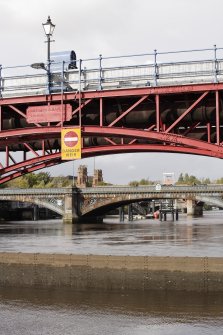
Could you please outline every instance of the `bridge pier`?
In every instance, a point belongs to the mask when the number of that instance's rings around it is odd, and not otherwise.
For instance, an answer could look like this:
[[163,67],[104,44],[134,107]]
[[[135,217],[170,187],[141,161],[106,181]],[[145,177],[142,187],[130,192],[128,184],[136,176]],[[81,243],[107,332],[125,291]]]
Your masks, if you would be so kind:
[[122,206],[123,207],[119,207],[119,218],[120,222],[124,222],[124,207]]
[[33,219],[34,221],[38,221],[39,219],[39,209],[37,205],[35,203],[33,210]]
[[69,224],[76,223],[79,221],[78,218],[78,197],[77,193],[73,192],[70,194],[66,194],[64,200],[64,210],[63,221],[65,224]]
[[197,205],[195,200],[189,199],[187,199],[187,215],[193,215],[202,216],[203,214],[203,205]]
[[133,215],[132,204],[129,204],[128,207],[128,221],[133,221]]
[[187,215],[194,215],[195,209],[195,201],[191,199],[187,199],[186,203],[187,209]]

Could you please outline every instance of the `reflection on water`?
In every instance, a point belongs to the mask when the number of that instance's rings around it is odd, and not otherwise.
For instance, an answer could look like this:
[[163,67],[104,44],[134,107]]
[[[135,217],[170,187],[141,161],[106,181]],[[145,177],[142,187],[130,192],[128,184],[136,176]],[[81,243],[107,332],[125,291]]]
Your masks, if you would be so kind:
[[107,334],[125,335],[164,334],[179,334],[183,335],[194,334],[222,334],[223,317],[222,304],[223,296],[216,295],[188,294],[181,292],[176,293],[144,292],[102,293],[98,292],[73,292],[64,289],[50,290],[20,289],[19,290],[15,289],[0,289],[0,315],[1,325],[0,334],[21,334],[25,335],[36,334],[66,334],[90,335]]
[[[89,290],[84,292],[76,292],[70,289],[33,289],[0,288],[0,335],[68,335],[72,334],[85,335],[155,335],[222,334],[223,320],[223,295],[213,293],[209,294],[176,292],[106,292],[94,292]],[[63,225],[61,221],[17,222],[0,223],[0,251],[72,253],[150,255],[175,255],[222,256],[223,234],[223,211],[205,213],[204,218],[189,218],[181,214],[179,222],[162,222],[149,220],[120,223],[114,219],[107,219],[105,224]]]
[[106,219],[103,224],[87,224],[63,225],[62,221],[56,220],[53,221],[23,222],[0,223],[0,251],[68,253],[102,254],[127,255],[160,255],[189,256],[209,256],[222,257],[223,233],[223,211],[210,212],[206,212],[202,218],[189,218],[181,213],[179,221],[171,221],[161,222],[157,220],[144,220],[120,223],[117,219]]

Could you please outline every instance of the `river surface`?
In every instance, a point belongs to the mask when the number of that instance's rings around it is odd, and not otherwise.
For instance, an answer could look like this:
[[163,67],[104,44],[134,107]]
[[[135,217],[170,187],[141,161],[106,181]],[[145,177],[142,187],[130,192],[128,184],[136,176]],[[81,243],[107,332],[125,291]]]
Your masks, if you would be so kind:
[[210,211],[205,213],[202,218],[192,218],[188,217],[184,214],[180,214],[179,221],[172,221],[167,219],[166,223],[151,219],[120,223],[117,218],[106,219],[104,224],[93,224],[63,225],[62,221],[14,222],[0,223],[0,252],[26,252],[49,253],[101,254],[114,255],[133,255],[166,256],[196,256],[223,257],[223,211]]
[[[0,288],[0,335],[52,335],[67,335],[71,334],[86,335],[163,335],[214,334],[219,335],[223,333],[223,294],[207,294],[176,292],[111,292],[107,293],[87,291],[79,293],[69,289],[33,289]],[[101,254],[126,255],[197,256],[223,257],[223,211],[218,211],[205,212],[203,218],[188,218],[181,213],[178,221],[173,222],[169,219],[162,223],[157,220],[143,220],[120,223],[114,218],[105,219],[105,224],[63,225],[61,221],[15,222],[0,222],[0,252],[37,252],[60,253]]]

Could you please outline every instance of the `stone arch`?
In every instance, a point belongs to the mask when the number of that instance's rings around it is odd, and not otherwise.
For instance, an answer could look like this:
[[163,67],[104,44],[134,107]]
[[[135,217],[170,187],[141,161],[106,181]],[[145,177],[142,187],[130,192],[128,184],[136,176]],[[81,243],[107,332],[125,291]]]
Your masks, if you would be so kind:
[[64,212],[64,210],[59,206],[44,199],[36,197],[32,197],[23,195],[11,195],[9,196],[4,195],[0,196],[0,202],[2,199],[2,201],[6,200],[9,201],[22,202],[31,203],[36,205],[40,205],[57,213],[63,216]]

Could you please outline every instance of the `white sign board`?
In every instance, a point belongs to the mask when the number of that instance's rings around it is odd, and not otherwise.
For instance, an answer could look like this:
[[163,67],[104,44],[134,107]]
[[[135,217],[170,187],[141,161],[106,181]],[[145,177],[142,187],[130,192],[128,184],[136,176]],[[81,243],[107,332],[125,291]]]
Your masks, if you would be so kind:
[[156,184],[155,188],[157,192],[158,191],[161,191],[161,184]]

